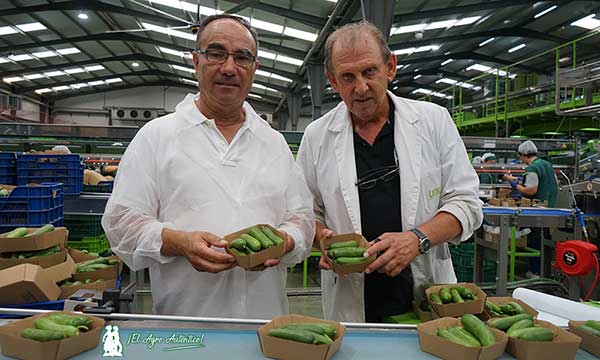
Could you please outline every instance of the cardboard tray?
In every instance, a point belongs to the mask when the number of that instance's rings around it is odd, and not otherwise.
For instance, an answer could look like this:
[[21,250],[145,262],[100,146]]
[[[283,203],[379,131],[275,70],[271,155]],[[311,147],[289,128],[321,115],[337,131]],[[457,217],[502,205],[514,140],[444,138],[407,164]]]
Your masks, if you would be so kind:
[[[7,233],[0,234],[0,253],[12,252],[31,251],[46,249],[61,244],[65,244],[68,237],[68,230],[64,227],[60,227],[51,232],[35,236],[16,238],[6,238]],[[37,230],[39,228],[28,228],[29,232]]]
[[[341,346],[345,332],[345,328],[341,324],[337,322],[299,315],[278,316],[268,323],[258,328],[257,332],[259,339],[261,349],[264,355],[270,358],[290,360],[303,360],[307,359],[316,360],[327,360],[331,359]],[[331,345],[323,344],[319,345],[307,344],[279,338],[273,337],[267,334],[270,329],[284,326],[293,322],[314,322],[330,324],[336,328],[336,334]]]
[[[454,284],[434,285],[425,290],[427,300],[430,304],[433,310],[441,317],[458,317],[467,314],[480,314],[484,311],[484,307],[487,296],[485,292],[481,290],[478,286],[472,283],[458,283]],[[450,288],[457,285],[465,287],[471,290],[472,293],[479,298],[476,300],[466,301],[463,303],[458,304],[452,303],[439,305],[434,303],[430,300],[430,294],[432,293],[439,294],[439,290],[444,287]]]
[[50,301],[58,299],[61,292],[60,288],[55,283],[69,278],[75,270],[75,263],[68,254],[65,262],[45,269],[37,265],[29,264],[23,264],[6,269],[0,271],[0,305],[9,304],[21,304],[44,301]]
[[106,289],[112,289],[116,288],[116,278],[111,280],[106,280],[98,282],[88,283],[90,284],[84,284],[72,286],[60,286],[61,293],[57,299],[67,299],[76,292],[81,289],[88,289],[102,291]]
[[581,341],[581,338],[552,324],[552,323],[535,319],[534,323],[551,329],[555,334],[555,338],[550,342],[535,342],[522,340],[513,338],[509,338],[509,343],[506,351],[520,360],[558,359],[564,360],[575,359],[577,350]]
[[329,238],[323,239],[320,244],[322,257],[323,255],[326,261],[332,266],[332,270],[338,274],[363,273],[367,266],[375,260],[377,256],[376,254],[371,255],[365,262],[359,264],[341,265],[334,262],[327,254],[327,250],[330,244],[338,242],[342,242],[354,240],[357,241],[358,246],[368,247],[368,241],[360,234],[351,233],[347,234],[343,234],[335,235]]
[[415,300],[413,303],[413,311],[419,319],[423,322],[425,322],[433,320],[433,311],[429,311],[429,312],[421,310],[420,307],[421,302],[426,301],[424,300]]
[[497,329],[490,328],[496,339],[496,344],[485,347],[473,348],[460,345],[443,338],[437,336],[437,330],[441,328],[446,328],[461,325],[460,320],[456,318],[445,317],[417,325],[417,328],[420,346],[423,351],[447,360],[490,360],[500,358],[503,354],[508,342],[508,336],[503,332]]
[[600,337],[595,336],[577,328],[578,326],[583,325],[586,321],[574,321],[572,320],[568,322],[570,332],[581,338],[581,342],[580,347],[585,350],[600,358]]
[[[262,227],[266,226],[272,230],[275,234],[284,239],[284,243],[258,252],[254,254],[243,256],[234,255],[226,246],[226,252],[235,257],[238,265],[242,268],[247,269],[262,265],[267,259],[280,259],[286,252],[285,236],[278,230],[269,224],[257,224],[256,226]],[[246,228],[224,236],[223,239],[229,243],[237,238],[241,235],[247,233],[250,227]]]
[[122,269],[123,265],[122,260],[121,262],[117,256],[111,256],[106,259],[115,259],[119,260],[119,263],[109,267],[90,272],[77,273],[75,272],[72,276],[73,280],[78,281],[76,280],[82,281],[86,279],[99,280],[97,279],[106,280],[117,279]]
[[76,249],[68,249],[70,255],[76,263],[78,263],[98,258],[100,256],[93,256]]
[[92,321],[90,329],[86,332],[70,338],[45,342],[40,342],[20,337],[20,332],[25,328],[34,328],[35,320],[41,317],[45,317],[55,313],[65,313],[73,315],[81,315],[70,312],[51,312],[30,317],[22,320],[16,321],[4,326],[0,327],[0,341],[2,353],[7,356],[13,357],[18,359],[35,360],[60,360],[68,358],[83,352],[98,347],[105,322],[105,321],[99,317],[89,316]]
[[[538,317],[538,312],[530,306],[521,300],[510,297],[487,297],[486,301],[498,305],[502,305],[507,304],[511,302],[514,302],[518,304],[529,314],[534,318]],[[479,318],[485,321],[494,318],[487,310],[484,305],[484,313],[479,314]]]

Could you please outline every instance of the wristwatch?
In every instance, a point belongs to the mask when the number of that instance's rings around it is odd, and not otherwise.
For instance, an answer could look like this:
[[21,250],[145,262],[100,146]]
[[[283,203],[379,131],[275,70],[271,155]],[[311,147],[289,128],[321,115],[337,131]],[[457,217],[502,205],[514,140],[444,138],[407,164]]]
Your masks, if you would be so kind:
[[417,228],[414,228],[409,231],[412,232],[418,237],[419,243],[419,252],[420,254],[424,254],[428,252],[431,246],[431,242],[429,238],[422,232]]

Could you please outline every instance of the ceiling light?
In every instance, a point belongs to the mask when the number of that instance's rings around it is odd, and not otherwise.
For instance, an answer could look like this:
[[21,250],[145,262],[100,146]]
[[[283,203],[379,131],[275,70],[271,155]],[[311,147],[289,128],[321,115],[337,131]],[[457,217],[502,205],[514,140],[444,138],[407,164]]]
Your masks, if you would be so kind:
[[52,77],[68,75],[60,71],[52,71],[50,72],[44,73],[45,76]]
[[422,77],[422,75],[421,74],[414,76],[414,78],[412,79],[416,80]]
[[48,88],[42,88],[44,89],[39,89],[35,90],[36,93],[41,94],[49,92],[53,91],[52,90]]
[[[184,10],[192,13],[195,15],[197,11],[197,3],[192,3],[185,1],[163,0],[146,0],[151,3],[158,4],[182,10]],[[224,13],[223,11],[217,10],[204,6],[200,6],[200,14],[207,16]]]
[[472,24],[476,22],[482,18],[482,16],[475,16],[471,17],[468,17],[458,20],[454,26],[461,26],[468,25]]
[[[506,71],[493,68],[480,64],[474,64],[465,69],[467,71],[473,70],[483,72],[491,73],[495,73],[497,72],[499,76],[504,77],[508,74],[507,73]],[[514,79],[516,76],[516,74],[511,74],[510,73],[509,78]]]
[[527,44],[520,44],[508,50],[509,53],[512,53],[517,51],[527,46],[525,45]]
[[251,25],[256,28],[259,29],[268,31],[280,34],[282,34],[284,30],[283,26],[264,21],[256,19],[254,19],[254,18],[250,20]]
[[266,90],[278,93],[278,91],[269,87],[267,87],[263,85],[256,83],[255,83],[251,85],[253,86],[252,87],[258,88],[256,89]]
[[6,77],[8,78],[3,78],[3,81],[7,83],[17,82],[26,80],[20,77]]
[[9,59],[15,61],[20,61],[29,60],[33,59],[31,55],[27,54],[22,54],[18,55],[11,55],[10,54]]
[[189,40],[194,41],[196,40],[196,36],[194,34],[171,29],[166,27],[156,25],[144,22],[141,22],[142,26],[147,29],[160,33],[171,36],[173,36]]
[[600,131],[600,128],[596,128],[590,127],[588,128],[584,128],[578,129],[581,131]]
[[457,20],[457,19],[439,21],[428,23],[416,24],[404,26],[397,27],[392,27],[391,32],[392,35],[415,32],[421,32],[426,30],[430,30],[444,28],[449,28],[459,26],[469,25],[481,19],[481,16],[476,16],[472,17],[468,17]]
[[261,96],[257,94],[249,93],[248,96],[251,97],[255,98],[262,99],[262,96]]
[[139,63],[135,62],[134,61],[131,65],[134,67],[139,67]]
[[287,27],[286,27],[284,31],[283,32],[284,35],[297,38],[308,41],[313,42],[317,39],[318,35],[313,33]]
[[23,77],[28,80],[33,80],[41,78],[44,78],[44,75],[37,73],[39,74],[34,74],[24,75]]
[[111,78],[106,80],[105,81],[106,84],[121,82],[124,81],[120,78]]
[[455,24],[458,22],[454,19],[452,20],[438,21],[430,23],[424,30],[429,30],[447,28],[445,29],[450,28]]
[[83,68],[73,68],[69,69],[65,69],[64,72],[68,74],[72,74],[81,73],[87,71]]
[[571,60],[571,58],[569,57],[562,57],[564,58],[560,58],[559,61],[561,63],[566,62]]
[[17,25],[15,25],[18,29],[24,32],[30,32],[48,29],[44,25],[38,22],[33,22],[35,23],[29,23]]
[[587,16],[572,23],[571,24],[572,26],[576,26],[592,30],[597,28],[600,27],[600,20],[594,18],[596,14],[591,14]]
[[446,65],[452,62],[454,60],[452,59],[449,59],[445,60],[445,61],[441,63],[441,67],[442,66]]
[[195,73],[195,72],[194,68],[192,68],[176,65],[171,65],[172,67],[173,68],[177,70],[193,73]]
[[10,61],[5,58],[0,57],[0,63],[5,63]]
[[2,26],[4,27],[0,27],[0,35],[5,35],[18,33],[19,32],[12,27],[10,26]]
[[484,46],[489,43],[495,40],[495,37],[491,37],[493,38],[490,38],[478,44],[480,45],[477,46],[481,47]]
[[192,54],[188,52],[185,52],[168,48],[158,46],[159,50],[164,53],[169,54],[180,57],[183,57],[192,58]]
[[278,54],[276,60],[276,61],[280,61],[294,65],[299,66],[300,66],[304,63],[302,62],[304,61],[293,58]]
[[62,86],[52,87],[52,90],[57,91],[69,90],[71,88],[68,86],[64,86],[64,85]]
[[91,72],[94,71],[104,70],[105,69],[104,66],[100,65],[92,65],[94,66],[90,66],[84,67],[85,71]]
[[197,86],[198,85],[197,81],[195,81],[188,79],[184,78],[180,78],[180,82],[181,81]]
[[104,81],[100,80],[98,81],[96,81],[88,82],[89,85],[92,86],[104,85]]
[[79,13],[78,16],[78,18],[84,20],[88,19],[88,15],[84,13]]
[[417,47],[417,48],[413,47],[409,48],[395,50],[393,54],[400,55],[409,55],[416,52],[436,51],[441,47],[437,45],[426,45],[428,46]]
[[551,7],[546,9],[535,15],[534,16],[536,19],[554,10],[559,6],[556,5],[551,6]]
[[78,48],[72,47],[71,48],[67,48],[61,49],[56,50],[59,54],[64,55],[76,54],[81,52]]
[[275,59],[277,56],[277,54],[262,50],[259,50],[258,52],[258,56],[264,58],[272,60],[276,60]]
[[58,55],[53,51],[42,51],[44,52],[39,52],[33,53],[31,54],[37,58],[41,58],[54,57]]

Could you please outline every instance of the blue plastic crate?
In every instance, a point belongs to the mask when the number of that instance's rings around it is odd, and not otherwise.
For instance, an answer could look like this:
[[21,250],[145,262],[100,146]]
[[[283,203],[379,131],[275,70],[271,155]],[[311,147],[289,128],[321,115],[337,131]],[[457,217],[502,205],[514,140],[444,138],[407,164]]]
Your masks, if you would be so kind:
[[42,226],[49,223],[60,226],[64,223],[63,190],[63,184],[59,183],[43,183],[38,186],[16,186],[8,197],[0,197],[0,231],[5,232],[21,226],[28,227]]
[[35,154],[17,154],[17,185],[23,185],[30,183],[55,182],[60,182],[64,184],[64,194],[69,195],[79,195],[83,187],[83,171],[84,167],[81,161],[81,157],[76,154],[65,155]]
[[11,185],[16,185],[16,158],[15,153],[9,152],[0,152],[0,184]]

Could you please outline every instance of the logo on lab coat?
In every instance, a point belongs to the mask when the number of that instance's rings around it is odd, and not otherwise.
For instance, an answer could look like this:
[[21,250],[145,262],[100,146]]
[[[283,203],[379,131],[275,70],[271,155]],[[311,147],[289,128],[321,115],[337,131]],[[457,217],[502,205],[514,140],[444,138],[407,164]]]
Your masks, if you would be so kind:
[[118,326],[114,325],[107,325],[105,328],[105,332],[102,339],[104,352],[102,356],[105,357],[122,357],[122,345],[120,339]]

